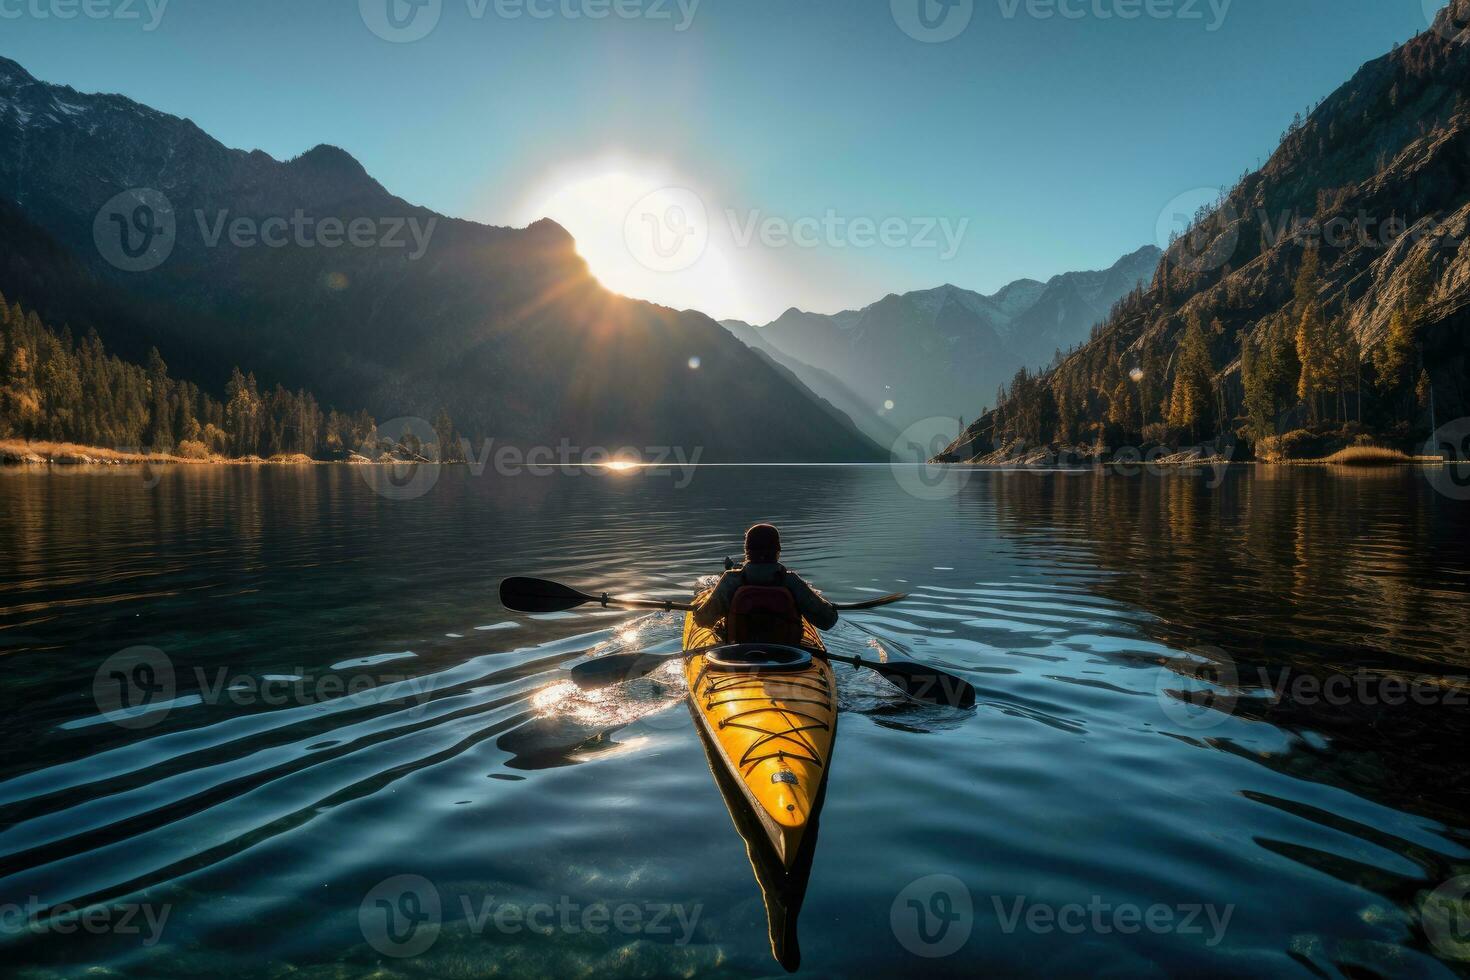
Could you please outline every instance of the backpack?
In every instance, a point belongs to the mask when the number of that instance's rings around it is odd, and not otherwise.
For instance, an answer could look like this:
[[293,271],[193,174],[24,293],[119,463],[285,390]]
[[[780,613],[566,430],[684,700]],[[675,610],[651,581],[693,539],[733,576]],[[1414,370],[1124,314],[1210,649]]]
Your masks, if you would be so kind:
[[764,643],[800,646],[803,637],[804,625],[794,597],[784,584],[784,568],[776,585],[764,586],[741,585],[733,595],[726,616],[726,639],[730,644]]

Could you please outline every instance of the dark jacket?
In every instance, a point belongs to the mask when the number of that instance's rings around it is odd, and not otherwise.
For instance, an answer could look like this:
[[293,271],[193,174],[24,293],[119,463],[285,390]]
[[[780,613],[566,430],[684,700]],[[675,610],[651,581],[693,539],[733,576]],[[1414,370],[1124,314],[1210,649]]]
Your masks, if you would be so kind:
[[764,586],[784,584],[794,598],[801,615],[820,630],[831,630],[838,622],[838,611],[795,573],[787,570],[779,563],[747,563],[743,566],[724,573],[713,591],[694,613],[695,623],[702,627],[711,628],[724,618],[735,593],[742,585]]

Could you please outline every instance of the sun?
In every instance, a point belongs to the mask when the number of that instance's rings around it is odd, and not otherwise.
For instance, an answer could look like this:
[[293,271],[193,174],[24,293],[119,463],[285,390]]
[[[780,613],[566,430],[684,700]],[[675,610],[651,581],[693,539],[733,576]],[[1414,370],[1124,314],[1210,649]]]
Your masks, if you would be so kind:
[[528,215],[551,218],[572,234],[578,251],[597,280],[614,292],[680,309],[696,309],[722,316],[743,308],[739,280],[719,210],[710,193],[693,185],[695,181],[655,170],[606,165],[580,169],[536,197],[525,210]]

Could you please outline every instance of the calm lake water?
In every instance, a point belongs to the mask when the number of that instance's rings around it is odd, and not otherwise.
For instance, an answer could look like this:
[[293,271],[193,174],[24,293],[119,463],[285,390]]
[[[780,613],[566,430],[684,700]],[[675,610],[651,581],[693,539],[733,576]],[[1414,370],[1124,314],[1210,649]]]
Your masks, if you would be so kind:
[[848,616],[828,639],[835,652],[923,659],[959,672],[981,690],[971,712],[909,704],[873,675],[838,668],[843,716],[799,928],[806,974],[1457,976],[1470,967],[1470,932],[1454,879],[1470,873],[1470,600],[1470,504],[1436,493],[1419,470],[1255,469],[1160,475],[958,472],[937,486],[883,467],[699,468],[688,485],[661,473],[504,478],[449,469],[417,500],[376,492],[353,467],[0,472],[0,650],[6,668],[0,779],[0,958],[25,975],[312,977],[776,975],[760,888],[708,767],[675,668],[603,693],[580,695],[565,678],[589,648],[677,650],[678,617],[593,611],[527,618],[500,607],[495,586],[508,574],[533,574],[588,588],[685,598],[737,551],[746,525],[772,519],[785,531],[788,562],[840,602],[908,590],[911,602]]

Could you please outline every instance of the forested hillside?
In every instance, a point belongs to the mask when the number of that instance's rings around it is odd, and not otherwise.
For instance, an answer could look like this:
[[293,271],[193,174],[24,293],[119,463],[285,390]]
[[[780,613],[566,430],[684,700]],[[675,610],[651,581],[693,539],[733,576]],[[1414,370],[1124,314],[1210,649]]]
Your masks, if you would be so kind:
[[0,294],[0,437],[69,442],[131,452],[147,451],[200,459],[210,457],[291,454],[320,455],[354,451],[366,446],[374,436],[375,422],[363,411],[351,416],[322,409],[311,393],[280,388],[261,393],[254,375],[234,369],[222,402],[189,381],[173,378],[156,348],[142,366],[110,354],[94,330],[78,342],[66,330],[56,331]]
[[1151,284],[1128,295],[1087,342],[1041,373],[1022,371],[998,392],[994,404],[941,458],[1019,458],[1028,447],[1053,446],[1100,458],[1123,446],[1242,442],[1261,457],[1313,455],[1356,442],[1381,442],[1416,450],[1439,423],[1470,414],[1470,247],[1467,243],[1470,192],[1470,0],[1455,0],[1432,29],[1361,69],[1351,81],[1292,125],[1265,168],[1244,177],[1168,249]]

